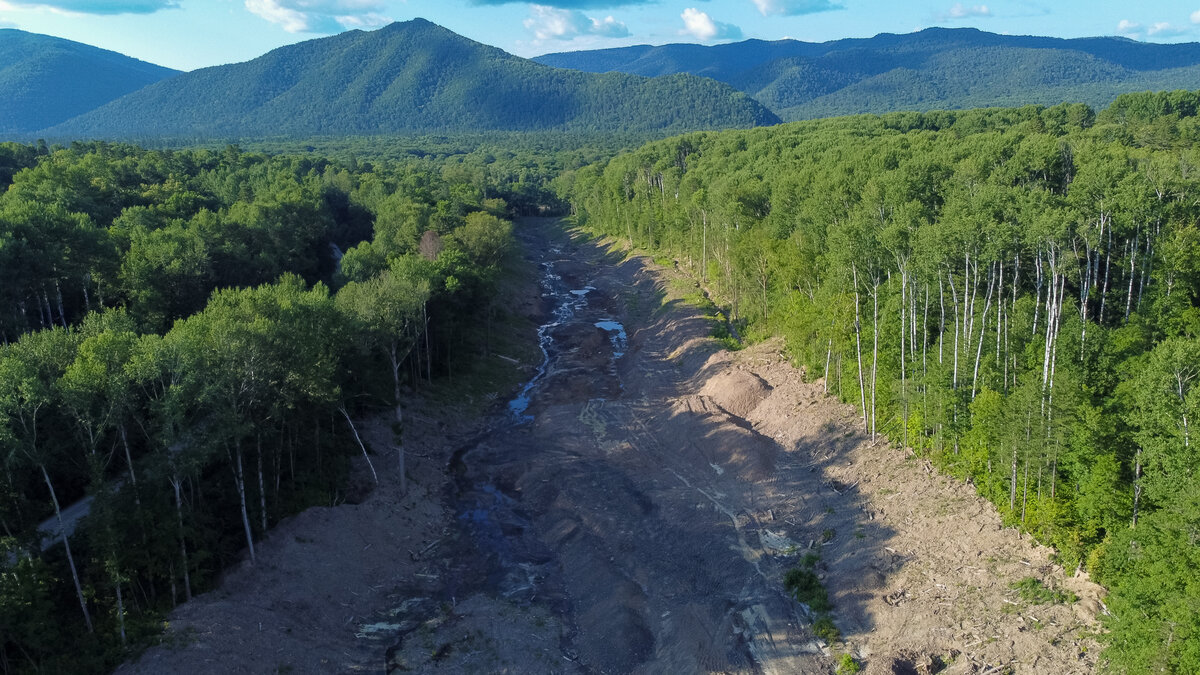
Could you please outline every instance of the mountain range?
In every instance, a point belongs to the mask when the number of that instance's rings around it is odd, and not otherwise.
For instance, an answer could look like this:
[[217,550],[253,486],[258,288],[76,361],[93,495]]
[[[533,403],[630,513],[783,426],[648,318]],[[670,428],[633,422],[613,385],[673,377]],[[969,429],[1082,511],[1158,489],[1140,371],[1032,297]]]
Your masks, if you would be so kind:
[[205,68],[160,81],[44,131],[49,137],[213,137],[218,138],[503,130],[656,131],[668,132],[774,124],[780,120],[760,103],[725,83],[684,73],[652,78],[618,73],[594,74],[549,67],[470,40],[427,21],[418,19],[367,32],[356,30],[282,47],[249,62]]
[[158,81],[177,75],[178,71],[148,63],[117,53],[68,40],[11,29],[0,29],[0,134],[18,134],[32,132],[61,122]]
[[786,121],[846,114],[1038,104],[1052,105],[1066,101],[1105,107],[1122,93],[1152,89],[1200,89],[1200,43],[1155,44],[1114,37],[1071,39],[1000,35],[969,28],[932,28],[909,34],[881,34],[871,38],[812,43],[793,40],[768,41],[754,40],[711,46],[675,44],[557,53],[534,58],[540,63],[590,72],[621,72],[653,77],[683,72],[723,81],[754,97]]
[[674,44],[549,54],[529,60],[468,39],[420,18],[367,32],[355,30],[282,47],[250,61],[181,73],[80,43],[14,30],[0,30],[0,138],[222,139],[383,134],[512,131],[616,131],[662,135],[692,130],[755,126],[831,115],[1073,102],[1104,108],[1121,93],[1153,89],[1200,89],[1200,43],[1162,45],[1108,37],[1073,39],[999,35],[972,29],[933,28],[914,33],[818,43],[750,40],[713,46]]

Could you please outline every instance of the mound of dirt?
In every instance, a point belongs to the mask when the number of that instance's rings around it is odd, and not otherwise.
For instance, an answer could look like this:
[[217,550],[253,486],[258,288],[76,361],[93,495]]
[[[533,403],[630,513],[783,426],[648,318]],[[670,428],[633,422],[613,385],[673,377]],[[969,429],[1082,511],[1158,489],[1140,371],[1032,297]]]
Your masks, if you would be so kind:
[[709,466],[718,476],[728,472],[742,479],[752,481],[767,480],[774,474],[779,446],[754,430],[744,418],[731,414],[707,396],[682,396],[673,404],[668,417],[664,422],[664,435],[671,439],[680,455],[696,466]]
[[748,417],[771,392],[771,386],[756,374],[743,370],[729,370],[720,373],[708,380],[700,391],[700,395],[708,397],[715,403],[731,415],[743,418]]
[[873,659],[866,667],[865,675],[932,675],[943,672],[946,666],[940,655],[934,654],[919,653],[911,650],[902,650],[896,653]]

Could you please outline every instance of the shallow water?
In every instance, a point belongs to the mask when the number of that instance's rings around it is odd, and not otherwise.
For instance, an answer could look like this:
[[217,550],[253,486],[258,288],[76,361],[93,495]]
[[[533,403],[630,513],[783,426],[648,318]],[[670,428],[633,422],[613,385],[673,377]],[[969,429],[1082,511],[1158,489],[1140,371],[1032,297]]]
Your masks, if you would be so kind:
[[509,402],[508,407],[511,416],[520,423],[532,421],[535,417],[526,414],[531,402],[534,390],[547,373],[551,364],[553,347],[555,343],[552,331],[570,320],[588,304],[586,296],[596,288],[589,286],[580,289],[569,289],[563,283],[561,276],[554,272],[554,266],[552,262],[541,263],[542,273],[541,286],[543,290],[542,297],[550,299],[556,304],[549,321],[541,325],[537,330],[539,347],[544,358],[538,366],[533,377],[524,384],[517,395]]

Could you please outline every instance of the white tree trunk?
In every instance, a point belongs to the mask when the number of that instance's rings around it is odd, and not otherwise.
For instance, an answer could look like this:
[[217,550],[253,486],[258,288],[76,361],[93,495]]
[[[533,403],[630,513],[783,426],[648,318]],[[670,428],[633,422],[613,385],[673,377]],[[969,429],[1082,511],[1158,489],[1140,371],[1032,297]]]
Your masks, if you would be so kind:
[[239,440],[235,444],[235,455],[234,472],[235,482],[239,497],[241,515],[251,563],[256,563],[256,557],[250,521],[248,516],[248,512],[245,488],[242,453]]
[[187,550],[183,519],[182,501],[180,492],[180,480],[177,475],[173,475],[170,480],[173,489],[176,507],[178,534],[180,545],[182,568],[185,592],[185,599],[189,602],[192,598],[192,592],[190,582],[189,562]]
[[[379,485],[379,480],[364,444],[361,439],[354,424],[345,407],[339,406],[338,410],[342,413],[351,429],[355,439],[359,445],[365,459],[372,473],[375,483]],[[401,474],[401,481],[403,485],[403,474]],[[403,463],[401,459],[401,468],[403,468]]]
[[[987,324],[981,320],[981,327],[974,366],[971,398],[974,400],[977,390],[978,377],[983,345],[985,337],[985,331],[983,327]],[[986,295],[985,308],[981,316],[986,317],[989,312],[994,290],[994,284],[995,280],[994,267],[989,273],[988,289]]]
[[260,502],[260,506],[261,526],[262,536],[266,535],[268,528],[267,510],[262,455],[263,451],[262,449],[261,434],[256,434],[257,456],[257,473]]
[[868,431],[868,421],[866,400],[865,395],[866,391],[863,371],[861,339],[861,325],[859,305],[860,301],[857,279],[856,268],[852,263],[852,272],[854,285],[855,305],[855,326],[856,352],[858,371],[858,378],[860,389],[860,401],[862,412],[862,416],[864,427],[864,432]]
[[873,443],[876,438],[876,418],[878,349],[879,335],[879,313],[878,308],[879,282],[877,278],[874,283],[873,298],[874,302],[873,309],[873,350],[871,380],[871,427],[870,429]]
[[77,569],[70,546],[69,537],[63,522],[61,510],[52,482],[44,464],[40,464],[40,468],[50,493],[60,531],[63,536],[63,541],[68,562],[77,596],[88,632],[94,632],[92,621],[82,589]]

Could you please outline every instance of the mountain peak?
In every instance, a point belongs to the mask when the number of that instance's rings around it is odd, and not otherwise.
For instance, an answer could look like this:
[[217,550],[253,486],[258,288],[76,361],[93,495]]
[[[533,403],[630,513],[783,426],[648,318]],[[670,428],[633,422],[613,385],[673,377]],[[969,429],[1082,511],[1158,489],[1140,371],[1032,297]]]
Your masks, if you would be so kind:
[[412,19],[369,32],[340,34],[283,47],[248,62],[202,69],[156,84],[46,131],[47,137],[160,137],[164,136],[211,137],[506,130],[680,131],[775,124],[779,119],[757,102],[723,83],[688,75],[654,80],[626,75],[600,76],[550,68],[476,42],[423,19]]
[[392,32],[408,30],[410,31],[435,29],[448,30],[439,25],[421,17],[415,17],[405,21],[396,21],[386,25],[377,30],[381,31]]

